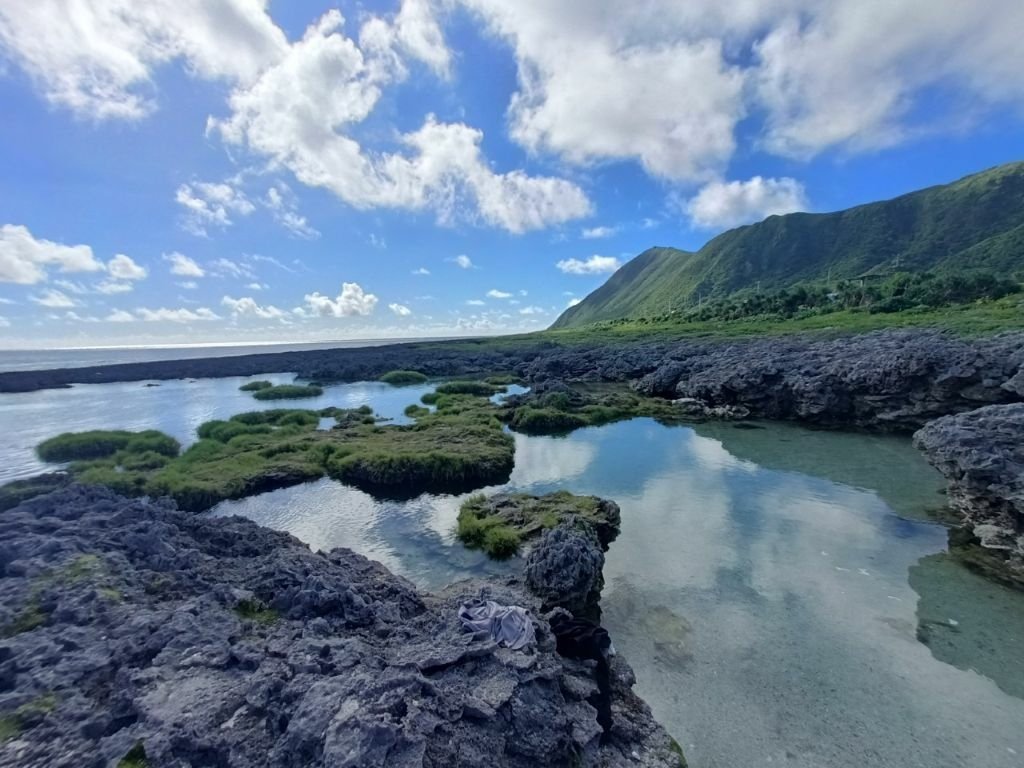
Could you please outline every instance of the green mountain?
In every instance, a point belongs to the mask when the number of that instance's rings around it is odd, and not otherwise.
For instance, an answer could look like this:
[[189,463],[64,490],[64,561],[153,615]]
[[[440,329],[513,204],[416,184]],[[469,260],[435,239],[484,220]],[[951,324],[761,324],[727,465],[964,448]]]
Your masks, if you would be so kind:
[[717,236],[695,253],[660,247],[649,249],[623,266],[605,284],[559,317],[553,328],[566,328],[625,317],[650,317],[693,306],[703,299],[723,297],[744,290],[772,291],[798,284],[887,275],[893,272],[988,270],[1004,276],[1024,271],[1024,161],[994,168],[945,185],[928,188],[893,199],[826,214],[797,213],[770,217],[759,223],[737,228]]

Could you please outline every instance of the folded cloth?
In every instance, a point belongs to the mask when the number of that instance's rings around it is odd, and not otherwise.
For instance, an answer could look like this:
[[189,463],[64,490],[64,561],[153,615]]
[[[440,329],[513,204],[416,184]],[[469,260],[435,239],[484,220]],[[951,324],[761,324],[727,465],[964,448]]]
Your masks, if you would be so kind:
[[458,612],[464,631],[486,633],[499,644],[514,650],[520,650],[535,645],[535,627],[526,609],[518,606],[505,606],[490,600],[473,599],[462,604]]

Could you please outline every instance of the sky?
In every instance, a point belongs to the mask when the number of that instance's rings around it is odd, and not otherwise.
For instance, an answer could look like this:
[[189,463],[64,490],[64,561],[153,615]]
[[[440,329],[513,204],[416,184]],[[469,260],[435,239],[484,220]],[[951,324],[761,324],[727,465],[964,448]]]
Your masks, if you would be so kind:
[[830,211],[893,196],[1024,157],[1024,2],[1007,0],[404,0],[323,3],[310,0],[0,0],[0,348],[307,341],[509,333],[544,328],[632,257],[653,245],[693,250],[728,228],[790,211]]

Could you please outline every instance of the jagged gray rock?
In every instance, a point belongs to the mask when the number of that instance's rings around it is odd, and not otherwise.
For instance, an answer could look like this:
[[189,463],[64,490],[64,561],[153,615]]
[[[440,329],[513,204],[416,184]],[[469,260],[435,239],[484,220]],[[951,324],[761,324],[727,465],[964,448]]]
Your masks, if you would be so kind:
[[969,412],[937,419],[915,434],[914,443],[947,479],[951,504],[960,514],[984,547],[1003,552],[1012,568],[1024,577],[1024,403],[983,407]]
[[707,404],[719,406],[742,405],[761,418],[800,420],[831,427],[855,427],[888,431],[913,431],[932,419],[985,405],[1018,401],[1024,354],[1024,333],[1010,333],[988,338],[968,340],[936,331],[892,330],[826,340],[804,337],[761,339],[730,344],[705,342],[683,346],[669,353],[668,358],[636,383],[636,389],[645,394],[673,398],[695,398]]
[[590,524],[581,520],[563,523],[543,533],[539,542],[533,546],[527,556],[524,568],[526,586],[542,600],[545,606],[563,608],[578,616],[595,614],[604,584],[603,576],[604,556],[597,533]]
[[437,595],[424,594],[380,565],[345,549],[315,554],[294,538],[239,518],[213,518],[182,513],[166,500],[127,499],[103,489],[72,486],[23,503],[0,515],[0,712],[4,740],[0,745],[0,767],[113,768],[129,751],[143,749],[150,768],[194,766],[563,766],[678,766],[674,744],[631,690],[632,672],[618,659],[613,671],[614,726],[609,742],[601,745],[595,710],[585,701],[594,691],[593,672],[586,664],[558,657],[545,622],[539,623],[538,648],[534,653],[512,652],[463,633],[456,614],[460,601],[478,595],[540,611],[539,602],[516,583],[462,582]]

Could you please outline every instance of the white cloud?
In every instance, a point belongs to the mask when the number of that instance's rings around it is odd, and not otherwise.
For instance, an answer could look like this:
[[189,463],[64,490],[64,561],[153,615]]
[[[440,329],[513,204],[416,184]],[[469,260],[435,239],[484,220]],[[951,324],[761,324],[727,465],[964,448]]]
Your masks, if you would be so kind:
[[3,316],[0,316],[0,327],[6,328],[11,327],[11,321],[7,318]]
[[701,14],[719,17],[708,1],[680,3],[676,0],[652,0],[641,5],[623,0],[599,0],[595,3],[580,3],[573,0],[522,0],[513,4],[499,0],[462,0],[486,19],[491,29],[511,43],[517,59],[520,83],[509,106],[512,137],[528,149],[553,151],[573,163],[586,164],[603,160],[637,160],[651,175],[674,180],[697,180],[721,169],[734,152],[733,126],[745,115],[742,72],[724,59],[722,42],[709,34],[707,22],[701,23]]
[[194,290],[198,288],[198,284],[194,281],[184,281],[182,282],[178,282],[177,285],[182,288],[188,290]]
[[573,297],[568,300],[566,307],[569,308],[576,306],[582,302],[582,299],[578,297]]
[[50,308],[68,308],[76,306],[76,302],[64,293],[56,289],[49,289],[37,296],[32,296],[30,300],[39,305]]
[[[845,0],[815,4],[812,13],[780,15],[770,32],[754,45],[756,64],[752,77],[758,99],[769,113],[763,142],[770,151],[788,156],[809,157],[833,146],[855,151],[893,145],[923,130],[942,129],[961,122],[962,112],[1004,103],[1019,106],[1024,100],[1024,50],[1019,43],[1019,30],[1024,27],[1024,4],[1016,0],[929,3],[924,0],[896,0],[878,4]],[[937,115],[932,105],[928,125],[914,124],[914,107],[935,87],[944,90]]]
[[29,75],[50,102],[68,108],[84,119],[138,119],[154,110],[153,85],[156,67],[179,58],[193,76],[247,83],[261,70],[281,57],[287,44],[283,33],[267,15],[265,0],[100,0],[69,4],[64,0],[32,0],[28,2],[5,2],[0,10],[0,44]]
[[106,322],[121,323],[133,322],[136,318],[128,312],[121,310],[113,310],[105,319]]
[[520,309],[519,312],[520,315],[533,315],[544,314],[547,312],[542,307],[536,306],[528,306]]
[[401,304],[395,303],[388,304],[388,308],[396,315],[400,317],[407,317],[413,314],[410,308]]
[[559,270],[567,274],[586,275],[612,273],[619,269],[622,265],[618,258],[598,255],[593,255],[589,259],[583,260],[573,258],[559,261],[556,265]]
[[131,258],[123,254],[117,254],[107,264],[107,270],[112,278],[119,280],[134,281],[145,279],[148,273],[147,269],[138,264]]
[[459,267],[463,269],[473,269],[475,266],[469,256],[462,254],[445,260],[454,263]]
[[153,309],[141,308],[136,310],[136,314],[141,320],[149,322],[164,322],[185,323],[221,319],[213,311],[207,308],[201,308],[194,310],[183,308],[172,309],[166,308]]
[[229,296],[223,296],[221,304],[230,311],[233,316],[252,316],[264,319],[284,319],[287,313],[272,305],[262,306],[250,297],[245,297],[236,299]]
[[733,227],[742,224],[759,221],[772,214],[783,214],[807,209],[807,200],[803,185],[791,178],[767,178],[756,176],[746,181],[718,181],[705,185],[696,196],[685,203],[684,210],[696,226],[712,229]]
[[513,294],[495,289],[493,289],[488,291],[486,295],[490,298],[499,299],[507,299],[512,298]]
[[269,286],[265,283],[253,282],[246,285],[250,290],[259,291],[264,291],[269,290]]
[[429,270],[425,268],[421,267],[412,271],[412,275],[422,276],[426,276],[431,274]]
[[186,277],[202,277],[206,275],[205,270],[201,267],[192,259],[179,252],[173,252],[169,254],[164,254],[162,258],[171,264],[171,274]]
[[96,259],[91,248],[87,245],[69,246],[43,239],[36,239],[25,226],[8,224],[0,228],[0,281],[21,284],[35,284],[46,280],[48,267],[55,266],[63,273],[94,272],[104,270],[103,264]]
[[135,287],[129,282],[122,282],[115,280],[104,280],[96,286],[96,291],[102,294],[110,295],[114,294],[127,293],[132,291]]
[[320,236],[320,232],[310,225],[306,218],[298,213],[295,197],[287,185],[280,183],[269,188],[263,202],[266,207],[271,211],[276,221],[295,236],[304,239],[314,239]]
[[604,226],[598,226],[591,228],[586,228],[581,231],[581,236],[585,239],[602,239],[610,237],[617,233],[618,229],[617,227]]
[[211,118],[207,127],[229,144],[243,146],[289,170],[305,185],[325,188],[358,209],[385,208],[434,211],[442,224],[470,218],[517,233],[588,215],[592,206],[583,191],[570,181],[551,177],[532,177],[519,170],[497,174],[481,153],[482,132],[460,123],[440,123],[430,114],[420,129],[397,137],[401,150],[367,152],[345,131],[365,120],[374,111],[384,87],[401,75],[375,36],[365,51],[341,32],[345,19],[334,9],[309,28],[303,38],[292,45],[280,63],[266,70],[254,84],[234,90],[229,101],[232,113],[227,119]]
[[185,209],[183,224],[187,231],[200,236],[206,236],[209,224],[224,228],[233,224],[232,215],[247,216],[255,210],[255,206],[242,191],[229,183],[194,182],[190,184],[183,184],[176,190],[175,201]]
[[466,300],[466,304],[470,306],[485,306],[486,302],[482,300],[476,299]]
[[378,302],[377,296],[365,292],[359,284],[346,282],[342,286],[341,292],[334,300],[317,292],[305,296],[306,308],[311,314],[327,317],[369,316],[373,312]]
[[209,268],[212,273],[220,277],[228,277],[238,279],[243,279],[256,280],[256,274],[248,264],[221,257],[210,263]]

